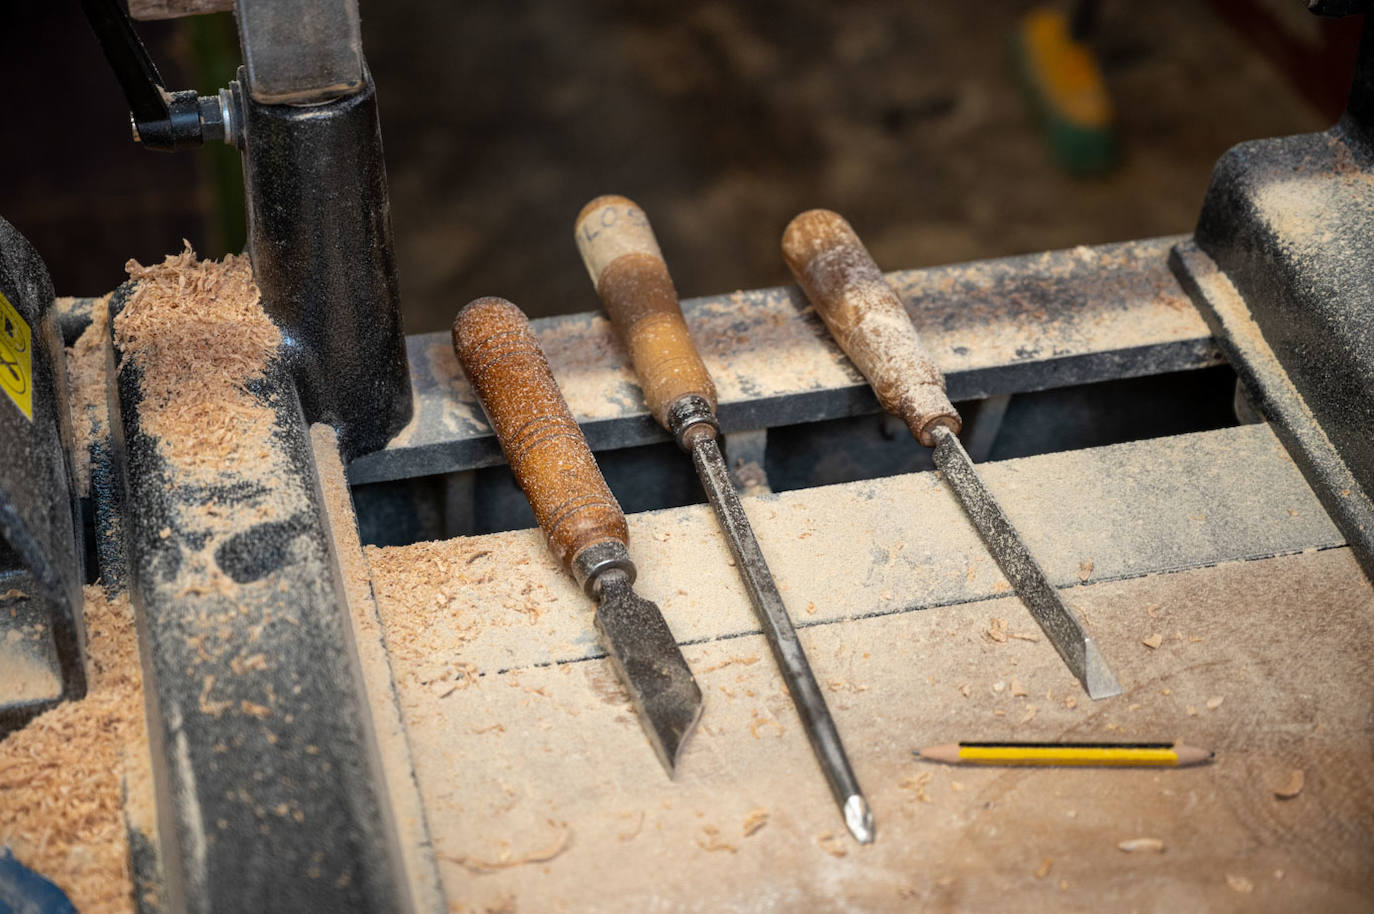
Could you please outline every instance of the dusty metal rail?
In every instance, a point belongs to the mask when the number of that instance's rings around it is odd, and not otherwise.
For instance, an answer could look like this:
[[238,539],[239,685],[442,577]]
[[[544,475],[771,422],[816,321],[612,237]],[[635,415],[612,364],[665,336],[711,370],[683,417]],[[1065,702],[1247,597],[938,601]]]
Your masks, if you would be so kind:
[[[1181,238],[1169,237],[891,273],[889,277],[905,303],[957,401],[1208,367],[1224,362],[1206,326],[1167,265],[1169,250]],[[870,388],[829,338],[822,322],[795,288],[784,287],[685,300],[681,306],[719,393],[718,416],[724,432],[763,428],[879,412]],[[446,332],[407,337],[416,417],[385,449],[353,460],[348,467],[350,483],[358,484],[450,472],[501,463],[500,449],[451,351]],[[534,329],[569,405],[595,451],[668,440],[646,407],[629,360],[607,320],[595,312],[534,320]]]

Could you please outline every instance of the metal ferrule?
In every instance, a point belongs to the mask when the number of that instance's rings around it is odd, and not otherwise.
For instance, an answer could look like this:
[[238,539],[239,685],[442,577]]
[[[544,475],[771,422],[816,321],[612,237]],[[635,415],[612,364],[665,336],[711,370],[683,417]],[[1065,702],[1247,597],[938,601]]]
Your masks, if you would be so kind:
[[713,407],[706,399],[698,395],[689,395],[681,398],[671,405],[667,413],[667,427],[677,444],[685,451],[691,450],[693,440],[698,436],[708,432],[713,439],[721,430]]
[[637,573],[626,546],[618,541],[611,540],[593,544],[585,548],[574,557],[571,566],[572,573],[577,582],[592,599],[599,599],[599,580],[605,574],[613,570],[620,570],[627,578],[627,585],[633,584]]

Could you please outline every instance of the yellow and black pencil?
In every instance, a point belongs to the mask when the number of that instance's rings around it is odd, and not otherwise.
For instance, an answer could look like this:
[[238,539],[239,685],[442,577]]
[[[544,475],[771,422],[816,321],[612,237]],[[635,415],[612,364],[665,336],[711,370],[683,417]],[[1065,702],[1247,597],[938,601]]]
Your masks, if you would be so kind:
[[1181,767],[1201,764],[1212,760],[1214,752],[1175,743],[960,742],[923,748],[916,753],[924,759],[951,764],[1005,766],[1094,766],[1117,767]]

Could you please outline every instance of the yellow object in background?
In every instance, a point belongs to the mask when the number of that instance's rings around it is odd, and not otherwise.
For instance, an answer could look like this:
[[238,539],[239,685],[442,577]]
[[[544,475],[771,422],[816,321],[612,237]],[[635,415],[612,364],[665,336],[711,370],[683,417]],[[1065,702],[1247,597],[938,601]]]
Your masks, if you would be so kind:
[[1073,35],[1068,17],[1057,8],[1037,8],[1026,14],[1020,22],[1012,42],[1014,63],[1055,157],[1063,167],[1076,174],[1106,171],[1116,160],[1112,104],[1100,67],[1090,47]]

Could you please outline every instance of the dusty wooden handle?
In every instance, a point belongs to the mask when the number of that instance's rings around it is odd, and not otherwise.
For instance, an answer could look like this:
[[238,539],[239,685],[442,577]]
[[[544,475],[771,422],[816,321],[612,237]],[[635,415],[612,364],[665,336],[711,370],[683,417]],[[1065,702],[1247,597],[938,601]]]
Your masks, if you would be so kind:
[[628,546],[627,523],[558,387],[525,315],[515,305],[501,298],[490,297],[473,300],[459,312],[452,329],[454,350],[496,433],[517,481],[525,494],[556,558],[571,572],[574,559],[589,546],[612,540]]
[[667,429],[669,410],[682,398],[695,395],[706,400],[714,412],[717,397],[715,387],[700,357],[683,318],[678,297],[646,215],[632,200],[619,196],[601,196],[586,205],[575,222],[575,237],[580,253],[607,312],[628,349],[648,405],[656,420]]
[[782,253],[797,281],[824,320],[839,345],[869,381],[883,407],[904,419],[921,444],[934,447],[934,426],[944,425],[957,433],[962,422],[946,395],[944,377],[924,350],[904,306],[850,225],[840,215],[827,210],[810,210],[794,218],[783,234]]

